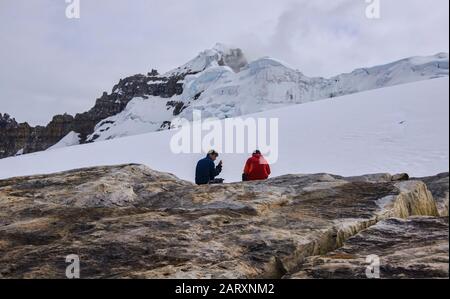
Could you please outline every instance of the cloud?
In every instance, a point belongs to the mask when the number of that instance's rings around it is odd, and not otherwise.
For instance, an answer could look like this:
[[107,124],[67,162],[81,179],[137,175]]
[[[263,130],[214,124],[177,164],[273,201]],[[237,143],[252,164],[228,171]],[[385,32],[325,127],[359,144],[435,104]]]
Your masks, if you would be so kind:
[[448,0],[399,0],[393,1],[381,0],[382,16],[381,20],[368,20],[364,15],[366,4],[364,0],[231,0],[227,1],[203,0],[132,0],[99,0],[93,1],[81,0],[81,20],[69,20],[65,18],[65,0],[0,0],[0,112],[7,112],[22,121],[45,124],[54,114],[68,112],[73,114],[90,108],[103,91],[109,91],[120,78],[137,73],[144,73],[153,68],[165,71],[182,64],[196,55],[199,51],[212,46],[218,41],[242,47],[250,57],[273,56],[312,76],[329,76],[364,66],[379,64],[414,55],[428,55],[448,50]]
[[270,55],[284,60],[301,70],[306,74],[314,76],[330,76],[343,72],[348,72],[358,67],[381,64],[407,57],[417,55],[429,55],[444,51],[448,53],[448,10],[449,2],[444,0],[428,2],[421,0],[401,0],[391,1],[381,0],[381,20],[370,20],[366,18],[365,12],[367,3],[362,0],[337,0],[333,1],[321,0],[299,0],[292,2],[278,18],[274,32],[258,39],[247,36],[241,38],[240,43],[245,45],[253,53],[260,55]]

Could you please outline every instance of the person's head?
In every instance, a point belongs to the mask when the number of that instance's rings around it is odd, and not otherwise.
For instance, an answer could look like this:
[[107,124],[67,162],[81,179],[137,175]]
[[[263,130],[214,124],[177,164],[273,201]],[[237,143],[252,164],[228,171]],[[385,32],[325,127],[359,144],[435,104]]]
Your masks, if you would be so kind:
[[219,157],[219,153],[214,150],[210,150],[208,153],[208,157],[212,160],[214,161]]
[[261,151],[259,150],[255,150],[253,153],[253,155],[258,155],[258,156],[262,155]]

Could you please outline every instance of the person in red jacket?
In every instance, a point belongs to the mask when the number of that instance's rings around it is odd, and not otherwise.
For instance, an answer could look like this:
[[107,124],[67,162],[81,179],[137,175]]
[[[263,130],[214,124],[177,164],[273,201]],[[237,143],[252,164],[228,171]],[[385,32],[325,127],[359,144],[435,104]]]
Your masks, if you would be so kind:
[[268,178],[271,173],[270,167],[268,163],[259,150],[257,150],[253,153],[252,157],[247,160],[244,171],[243,176],[243,181],[253,181],[264,180],[268,179]]

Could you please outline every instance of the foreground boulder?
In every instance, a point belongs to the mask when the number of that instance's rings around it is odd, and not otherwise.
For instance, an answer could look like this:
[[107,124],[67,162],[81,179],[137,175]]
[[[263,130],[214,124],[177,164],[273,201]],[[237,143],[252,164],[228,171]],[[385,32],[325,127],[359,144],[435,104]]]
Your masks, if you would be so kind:
[[199,187],[168,174],[159,173],[137,164],[76,170],[58,174],[18,178],[0,181],[0,278],[65,278],[66,256],[76,254],[81,258],[81,278],[281,278],[298,272],[308,257],[326,254],[343,246],[349,238],[385,219],[415,216],[438,216],[437,204],[422,181],[397,181],[392,179],[363,178],[344,178],[327,174],[305,175],[289,175],[262,182],[240,183]]
[[[366,269],[374,261],[366,258],[376,255],[379,259],[379,277],[388,279],[411,278],[449,278],[449,263],[448,218],[412,218],[407,220],[397,219],[390,219],[383,221],[351,238],[346,242],[344,247],[323,256],[310,257],[302,266],[302,270],[290,278],[320,278],[324,279],[355,278],[367,278]],[[374,273],[369,271],[369,276]]]
[[438,208],[441,216],[449,216],[449,172],[443,173],[436,176],[430,177],[420,178],[419,180],[423,181],[427,186],[430,191],[431,191],[433,196],[437,203]]

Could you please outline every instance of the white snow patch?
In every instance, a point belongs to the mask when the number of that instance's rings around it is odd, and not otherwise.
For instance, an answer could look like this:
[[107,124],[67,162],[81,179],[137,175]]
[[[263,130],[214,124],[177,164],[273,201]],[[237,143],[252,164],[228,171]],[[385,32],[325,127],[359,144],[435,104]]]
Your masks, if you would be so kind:
[[80,144],[80,135],[73,131],[69,133],[56,144],[51,147],[47,149],[47,151],[57,149]]
[[[128,104],[125,110],[118,114],[108,118],[99,123],[96,127],[94,133],[88,136],[88,140],[102,141],[111,139],[157,131],[161,128],[161,124],[168,119],[172,119],[174,110],[167,106],[167,99],[152,96],[146,99],[139,97],[132,99]],[[175,101],[179,100],[180,97],[176,96],[168,100]]]
[[[345,96],[335,100],[327,100],[273,110],[251,115],[249,117],[279,118],[279,161],[271,165],[274,176],[295,173],[331,173],[346,176],[352,176],[373,173],[408,173],[412,176],[419,177],[449,171],[449,78],[440,78]],[[55,172],[84,167],[128,163],[144,164],[156,170],[172,173],[183,179],[193,181],[196,163],[204,154],[172,154],[169,143],[176,131],[165,131],[64,148],[0,160],[0,178]],[[224,160],[224,171],[221,176],[228,182],[240,180],[243,167],[249,155],[245,154],[222,154],[220,158]]]

